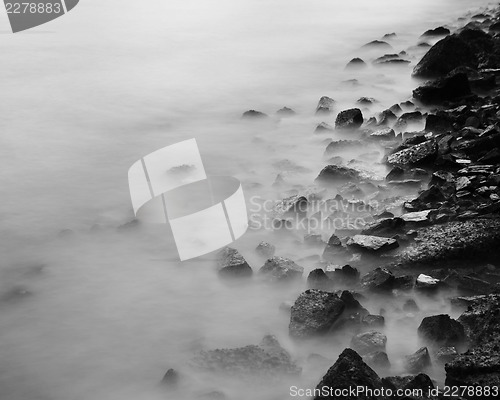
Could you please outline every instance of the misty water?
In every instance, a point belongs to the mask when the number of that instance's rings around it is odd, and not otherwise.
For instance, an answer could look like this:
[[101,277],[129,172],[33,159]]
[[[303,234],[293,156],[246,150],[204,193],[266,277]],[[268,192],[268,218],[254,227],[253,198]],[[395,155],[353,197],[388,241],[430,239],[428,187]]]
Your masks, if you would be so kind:
[[[365,117],[408,98],[416,83],[410,77],[411,68],[422,56],[421,50],[412,49],[423,31],[443,24],[457,27],[457,18],[487,5],[489,1],[451,0],[370,1],[224,0],[213,2],[198,0],[140,1],[124,0],[84,0],[68,15],[35,29],[14,35],[9,32],[6,14],[0,13],[2,28],[0,154],[2,169],[0,176],[0,399],[5,400],[114,400],[170,398],[157,385],[170,366],[186,373],[193,394],[219,389],[238,399],[287,399],[289,384],[314,388],[327,367],[308,366],[307,357],[316,352],[333,361],[351,338],[340,336],[333,342],[298,344],[288,338],[289,317],[278,308],[283,301],[294,300],[305,287],[304,282],[283,288],[256,283],[234,286],[220,282],[210,261],[203,258],[180,263],[171,237],[163,226],[119,227],[133,219],[127,179],[128,168],[141,157],[164,146],[195,136],[208,174],[234,176],[243,182],[248,202],[254,196],[275,200],[286,191],[308,187],[324,165],[324,140],[333,135],[313,135],[314,127],[321,121],[333,123],[335,114],[327,118],[313,115],[319,98],[326,95],[337,100],[336,111],[353,106],[361,95],[378,99]],[[186,364],[199,350],[257,344],[267,333],[273,333],[305,369],[301,378],[269,386],[232,383],[191,373]],[[395,311],[401,305],[375,299],[364,305],[373,313],[386,308],[389,359],[418,350],[416,328],[422,316],[448,311],[444,299],[421,300],[422,311],[413,322]],[[321,250],[295,245],[300,236],[278,237],[265,230],[251,230],[235,244],[255,271],[264,263],[252,250],[263,239],[277,244],[277,254],[295,259],[308,273],[314,265],[304,257],[321,254]],[[391,43],[396,51],[407,50],[412,66],[351,72],[343,68],[356,55],[369,59],[383,54],[364,54],[360,46],[393,31],[398,35]],[[278,190],[271,186],[285,159],[303,168],[285,173],[287,186]],[[361,163],[367,173],[383,177],[387,172],[380,149],[379,157]],[[254,108],[273,116],[268,123],[252,123],[239,119],[243,111]],[[299,113],[293,118],[275,118],[275,112],[286,105]],[[373,149],[365,148],[343,156],[348,160]],[[358,87],[341,82],[358,78]],[[393,373],[401,372],[396,361]]]

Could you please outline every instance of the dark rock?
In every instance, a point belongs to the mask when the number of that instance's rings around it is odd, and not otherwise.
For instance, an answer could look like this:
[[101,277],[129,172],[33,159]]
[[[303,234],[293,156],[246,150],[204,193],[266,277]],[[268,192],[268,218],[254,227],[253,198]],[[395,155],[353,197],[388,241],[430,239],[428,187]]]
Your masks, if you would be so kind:
[[[337,391],[349,390],[358,387],[363,387],[370,390],[382,389],[382,382],[378,375],[370,368],[354,350],[350,349],[345,349],[340,355],[338,359],[335,363],[328,371],[316,388],[320,390],[320,394],[314,397],[314,400],[336,400],[339,398],[333,394]],[[342,398],[346,400],[383,400],[367,394],[362,393],[353,396],[349,395]],[[323,388],[327,388],[327,393],[323,393]]]
[[[434,389],[434,385],[432,381],[428,375],[421,373],[417,375],[397,376],[387,377],[382,379],[383,384],[386,388],[390,389],[394,392],[400,389],[402,393],[408,393],[416,389],[422,390],[422,393],[427,394],[430,389]],[[412,397],[404,397],[404,399],[412,399]],[[426,395],[423,395],[425,399],[430,398]]]
[[394,166],[388,174],[385,179],[388,181],[398,180],[403,178],[405,174],[405,170],[402,168],[398,166]]
[[340,268],[336,267],[332,269],[327,269],[326,273],[329,278],[335,283],[346,285],[352,285],[356,283],[359,279],[360,275],[359,271],[355,268],[348,265],[346,265]]
[[411,355],[406,357],[405,363],[405,367],[408,372],[416,374],[424,371],[431,366],[431,361],[429,353],[427,347],[421,347],[418,351]]
[[424,318],[419,326],[418,331],[419,336],[426,342],[438,347],[445,346],[458,346],[463,344],[465,340],[465,336],[464,327],[457,321],[451,318],[446,314],[442,314]]
[[327,290],[332,289],[333,283],[325,273],[323,270],[318,268],[310,272],[307,279],[308,288],[312,289]]
[[467,66],[473,68],[477,68],[477,59],[473,51],[470,46],[456,35],[452,35],[446,37],[435,44],[425,55],[416,66],[413,71],[413,77],[432,78],[443,76],[460,66]]
[[324,96],[320,98],[316,111],[316,114],[329,114],[333,111],[335,100],[327,96]]
[[360,179],[360,175],[359,172],[353,169],[346,167],[334,165],[327,165],[319,174],[317,178],[316,177],[316,182],[323,184],[333,184],[341,182],[356,181]]
[[427,132],[441,133],[448,132],[453,130],[453,121],[446,115],[431,114],[427,116],[424,130]]
[[242,116],[243,119],[264,119],[268,118],[268,115],[262,112],[254,110],[250,110],[243,113]]
[[387,109],[387,110],[382,111],[378,117],[379,120],[378,125],[383,126],[390,126],[397,121],[397,117],[392,111]]
[[367,65],[362,59],[358,58],[354,58],[346,65],[346,69],[362,69],[367,67]]
[[437,146],[435,141],[431,139],[419,144],[413,146],[406,149],[401,150],[389,156],[387,162],[392,165],[416,165],[423,164],[427,162],[431,161],[436,157],[437,153]]
[[379,292],[384,292],[391,291],[395,282],[395,278],[393,274],[389,270],[380,268],[376,268],[376,269],[363,276],[361,280],[361,284],[362,288],[372,291]]
[[429,37],[442,36],[446,36],[450,34],[451,33],[450,30],[441,26],[437,28],[428,30],[421,35],[421,37]]
[[361,355],[365,355],[372,352],[379,351],[385,352],[386,345],[387,341],[387,337],[380,332],[372,331],[362,333],[354,336],[351,341],[351,347],[357,352]]
[[253,272],[251,268],[246,261],[242,255],[235,248],[226,247],[218,252],[218,273],[220,277],[227,278],[248,278],[252,276]]
[[303,267],[299,266],[294,262],[288,258],[280,257],[275,256],[267,260],[263,267],[259,271],[260,274],[264,276],[269,280],[274,282],[279,281],[289,281],[301,278],[304,270]]
[[269,243],[263,241],[261,242],[260,242],[256,248],[256,252],[263,257],[268,258],[270,258],[274,256],[276,250],[275,246]]
[[467,75],[463,73],[454,73],[446,76],[435,81],[429,82],[419,87],[413,91],[413,97],[424,104],[439,104],[445,101],[454,100],[470,95],[471,91]]
[[291,315],[289,329],[290,337],[298,339],[303,339],[328,333],[335,323],[343,313],[345,306],[343,301],[338,298],[335,294],[318,290],[307,290],[298,297],[291,309]]
[[458,356],[458,353],[455,347],[451,346],[452,347],[443,347],[439,348],[435,355],[435,358],[437,362],[443,365],[452,361]]
[[398,247],[399,247],[397,240],[390,238],[366,235],[356,235],[348,240],[347,245],[358,249],[365,250],[373,252],[382,252],[389,251]]
[[360,127],[363,123],[363,116],[361,110],[357,108],[352,108],[354,109],[350,109],[342,111],[337,115],[335,123],[335,127],[338,129],[356,129]]

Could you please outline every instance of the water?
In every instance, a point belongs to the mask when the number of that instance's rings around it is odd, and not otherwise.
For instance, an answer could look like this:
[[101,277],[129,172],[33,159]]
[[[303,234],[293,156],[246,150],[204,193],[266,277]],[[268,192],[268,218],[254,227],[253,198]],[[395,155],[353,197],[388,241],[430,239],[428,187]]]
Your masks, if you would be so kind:
[[[264,286],[228,287],[219,282],[204,260],[179,264],[170,238],[157,226],[119,232],[115,228],[133,218],[128,194],[127,169],[138,158],[168,144],[196,136],[208,172],[213,175],[232,175],[243,181],[249,196],[278,197],[270,186],[279,170],[272,164],[289,158],[310,172],[287,175],[288,189],[310,183],[324,165],[322,137],[312,135],[315,124],[323,120],[312,113],[320,96],[329,95],[337,100],[339,109],[352,106],[361,95],[379,99],[372,112],[407,99],[416,83],[409,78],[409,69],[352,73],[342,69],[349,59],[362,54],[358,47],[387,33],[398,32],[394,47],[397,52],[415,44],[423,30],[454,21],[469,10],[487,5],[487,1],[454,0],[384,1],[352,0],[348,4],[330,1],[262,0],[179,1],[86,0],[65,17],[23,34],[9,35],[6,14],[1,14],[2,33],[0,67],[2,88],[0,133],[1,187],[0,228],[0,295],[27,290],[32,296],[10,296],[0,309],[0,391],[2,400],[165,399],[155,386],[168,366],[183,369],[184,364],[199,348],[234,347],[258,342],[265,333],[273,333],[302,362],[313,349],[334,360],[345,342],[332,346],[295,346],[287,337],[288,317],[278,312],[280,302],[296,298],[302,287],[274,289]],[[300,116],[267,124],[247,124],[238,119],[243,111],[254,108],[271,114],[285,105],[294,108]],[[408,339],[389,323],[389,356],[411,353],[418,348],[415,335]],[[262,264],[250,250],[265,237],[278,241],[267,232],[250,232],[236,244],[256,270]],[[278,253],[298,259],[316,251],[303,252],[291,239],[278,242]],[[288,387],[262,388],[265,394],[239,393],[239,399],[287,397]],[[323,372],[305,370],[302,385],[315,385]],[[190,377],[196,390],[208,390],[210,385],[201,376]],[[434,302],[425,307],[425,314],[446,310],[444,303]],[[367,165],[371,172],[383,176],[387,171],[377,161]],[[357,78],[362,84],[354,89],[341,84],[342,80]],[[242,388],[224,387],[230,394]],[[373,302],[371,312],[377,312],[380,305]],[[410,52],[414,64],[420,54]],[[67,228],[74,233],[58,234]]]

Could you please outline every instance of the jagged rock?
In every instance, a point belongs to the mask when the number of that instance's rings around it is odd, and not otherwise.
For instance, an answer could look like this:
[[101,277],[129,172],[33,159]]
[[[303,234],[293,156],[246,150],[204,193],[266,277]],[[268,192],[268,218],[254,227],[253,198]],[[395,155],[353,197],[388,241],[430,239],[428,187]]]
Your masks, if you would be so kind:
[[231,349],[219,349],[207,351],[203,351],[190,362],[195,368],[213,372],[222,372],[226,374],[245,378],[248,376],[255,376],[266,379],[281,375],[296,376],[300,374],[301,370],[295,363],[288,352],[281,346],[276,338],[271,335],[266,335],[259,345],[249,345],[244,347]]
[[333,184],[343,182],[356,181],[360,179],[360,173],[353,169],[346,167],[334,165],[328,165],[323,168],[316,179],[316,182],[323,184]]
[[256,252],[263,257],[268,258],[270,258],[274,256],[276,250],[275,246],[269,243],[263,241],[261,242],[260,242],[256,248]]
[[333,283],[325,273],[322,269],[318,268],[310,272],[308,276],[307,281],[308,287],[312,289],[327,290],[332,289]]
[[[345,349],[340,355],[338,359],[333,366],[329,369],[316,388],[320,390],[327,387],[326,394],[322,390],[319,395],[315,396],[313,400],[336,400],[339,398],[335,394],[336,391],[346,389],[348,391],[353,388],[362,387],[373,390],[378,389],[382,389],[382,382],[378,375],[370,368],[354,350],[350,349]],[[357,393],[353,396],[349,395],[342,398],[348,400],[376,400],[373,396],[362,393],[357,395]]]
[[394,234],[395,235],[404,231],[405,221],[398,217],[390,218],[380,219],[371,224],[360,233],[363,235],[374,235],[379,236],[390,237],[394,238]]
[[226,247],[218,252],[218,273],[220,277],[227,278],[247,278],[252,276],[253,272],[251,268],[246,261],[242,255],[235,248]]
[[452,35],[446,37],[435,44],[425,55],[415,67],[413,71],[413,76],[424,78],[433,78],[443,76],[447,74],[457,67],[464,65],[473,68],[477,68],[477,59],[473,51],[470,46],[456,35]]
[[364,276],[361,280],[361,284],[362,288],[372,291],[381,292],[386,292],[392,290],[393,286],[395,282],[395,278],[393,274],[389,270],[381,268],[377,268]]
[[391,170],[387,175],[385,179],[388,181],[391,181],[401,179],[403,178],[405,174],[405,170],[402,168],[398,166],[396,166],[391,169]]
[[429,353],[427,347],[421,347],[418,351],[411,355],[406,357],[405,362],[405,367],[408,372],[413,373],[419,373],[424,371],[431,366],[431,361]]
[[437,146],[435,141],[431,139],[419,144],[413,146],[406,149],[401,150],[393,154],[388,157],[387,162],[392,165],[414,165],[421,164],[432,161],[436,157],[437,153]]
[[329,114],[333,111],[335,100],[327,96],[324,96],[320,98],[316,111],[316,114]]
[[346,69],[362,69],[367,67],[367,64],[360,58],[354,58],[346,65]]
[[413,97],[424,104],[439,104],[445,101],[454,100],[470,95],[471,91],[467,75],[463,73],[453,73],[446,76],[435,81],[425,83],[424,85],[419,87],[413,91]]
[[387,341],[387,337],[383,334],[379,332],[375,331],[370,331],[368,332],[362,333],[354,336],[351,341],[351,346],[358,354],[363,355],[377,351],[385,352],[386,345]]
[[264,119],[268,118],[268,115],[262,112],[254,110],[250,110],[243,113],[242,116],[243,119]]
[[328,124],[324,122],[320,122],[322,123],[318,124],[314,132],[315,133],[322,133],[333,132],[334,130],[334,128]]
[[[397,376],[387,377],[382,379],[383,384],[386,388],[390,389],[394,392],[400,389],[402,393],[411,393],[412,391],[417,389],[422,391],[424,393],[424,397],[419,397],[419,399],[429,399],[434,398],[427,395],[431,389],[434,389],[434,385],[430,377],[425,374],[421,373],[417,375]],[[413,399],[413,397],[403,397],[403,399]]]
[[436,353],[435,358],[438,363],[443,364],[449,363],[455,359],[458,355],[457,349],[452,346],[448,346],[450,347],[440,347]]
[[360,249],[375,252],[382,252],[389,251],[398,247],[399,247],[397,240],[390,238],[380,237],[376,236],[362,235],[356,235],[348,240],[347,245]]
[[356,129],[360,127],[363,123],[363,116],[361,110],[357,108],[352,108],[354,109],[350,109],[342,111],[337,115],[335,123],[335,127],[338,129]]
[[418,329],[418,333],[421,338],[428,343],[434,346],[458,346],[463,344],[465,340],[465,336],[464,327],[457,321],[451,318],[446,314],[442,314],[440,315],[430,316],[423,319]]
[[289,329],[290,337],[298,339],[304,339],[328,333],[331,328],[343,313],[345,306],[343,301],[339,299],[337,295],[329,292],[311,289],[304,292],[299,296],[292,307]]
[[258,272],[267,279],[272,282],[285,281],[289,281],[301,278],[304,270],[304,268],[298,265],[290,259],[282,257],[278,257],[274,256],[266,261],[263,267]]

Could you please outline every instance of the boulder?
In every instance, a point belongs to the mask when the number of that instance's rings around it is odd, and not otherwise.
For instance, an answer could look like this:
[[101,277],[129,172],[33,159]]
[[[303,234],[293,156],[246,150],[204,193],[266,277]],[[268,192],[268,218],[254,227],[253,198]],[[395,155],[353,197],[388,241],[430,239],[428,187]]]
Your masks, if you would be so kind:
[[463,344],[465,340],[465,334],[464,327],[457,321],[451,318],[446,314],[442,314],[440,315],[430,316],[423,319],[418,329],[418,333],[421,339],[434,346],[442,347],[443,346],[459,346]]
[[431,139],[424,142],[399,151],[393,154],[388,157],[387,162],[392,165],[417,165],[432,161],[436,157],[437,153],[437,146],[435,141]]
[[452,361],[458,356],[458,353],[456,348],[452,346],[448,346],[450,347],[442,347],[438,349],[435,355],[435,358],[437,362],[443,365]]
[[361,287],[368,290],[378,292],[386,292],[392,290],[395,282],[395,276],[388,270],[384,268],[377,268],[364,276],[361,280]]
[[267,119],[268,117],[268,115],[262,112],[254,110],[250,110],[243,113],[242,116],[243,119]]
[[391,366],[387,353],[383,351],[376,351],[367,354],[363,356],[363,360],[371,367],[377,369],[381,369],[386,370],[390,368]]
[[347,245],[355,248],[372,252],[383,252],[392,250],[399,247],[397,240],[390,238],[381,237],[377,236],[363,235],[356,235],[348,240]]
[[443,286],[442,282],[438,279],[432,277],[428,275],[423,274],[419,274],[416,281],[416,285],[415,285],[417,290],[426,291],[432,291],[436,290],[442,286]]
[[369,139],[376,140],[394,140],[395,138],[395,133],[393,129],[389,128],[385,128],[385,129],[375,131],[369,135]]
[[451,33],[449,29],[441,26],[440,27],[433,29],[428,30],[421,35],[421,37],[425,38],[426,37],[447,36],[448,35]]
[[319,123],[315,129],[314,133],[318,134],[323,133],[333,132],[334,130],[334,128],[325,122],[321,122],[320,125]]
[[328,184],[343,183],[351,181],[356,181],[360,179],[360,173],[354,169],[346,167],[334,165],[328,165],[322,169],[315,181],[321,184]]
[[329,290],[333,287],[333,283],[325,273],[322,269],[318,268],[311,271],[308,276],[307,281],[308,287],[311,289]]
[[170,389],[174,389],[178,386],[180,378],[179,373],[175,370],[171,368],[167,370],[161,381],[161,384],[169,388]]
[[367,67],[367,64],[360,58],[352,58],[354,59],[350,60],[348,64],[346,65],[346,69],[363,69]]
[[[315,396],[313,400],[337,400],[339,397],[335,395],[335,391],[340,391],[347,390],[348,393],[353,388],[361,387],[370,390],[382,389],[382,382],[376,372],[372,370],[354,350],[350,349],[345,349],[340,355],[338,359],[333,366],[329,369],[316,388],[320,391],[320,394]],[[355,395],[348,395],[342,398],[348,400],[377,400],[372,395],[365,393],[355,393]],[[385,398],[377,398],[382,400]]]
[[463,73],[453,73],[446,76],[435,81],[425,83],[424,85],[417,88],[413,91],[413,97],[422,103],[427,105],[440,104],[446,101],[455,100],[470,95],[471,91],[467,75]]
[[435,44],[425,55],[415,67],[413,71],[413,76],[421,78],[432,78],[444,76],[459,66],[467,66],[473,68],[477,68],[477,59],[474,52],[468,44],[456,35],[452,35],[446,37]]
[[369,314],[364,317],[362,321],[364,326],[365,326],[372,329],[375,328],[382,328],[385,324],[385,318],[381,315],[375,315]]
[[420,309],[416,303],[414,299],[407,299],[402,308],[403,310],[403,311],[412,313],[420,311]]
[[387,337],[383,334],[379,332],[375,331],[370,331],[353,336],[351,340],[351,346],[358,354],[363,355],[377,351],[385,352],[387,340]]
[[356,129],[360,127],[363,123],[363,116],[361,110],[357,108],[352,108],[354,109],[350,109],[342,111],[337,115],[335,123],[335,127],[338,129]]
[[316,114],[329,114],[333,111],[335,100],[327,96],[324,96],[320,98],[316,111]]
[[218,273],[220,277],[227,278],[248,278],[252,276],[253,272],[251,268],[246,261],[242,255],[235,248],[226,247],[219,251],[218,256]]
[[289,329],[289,333],[292,338],[299,339],[304,339],[320,335],[327,334],[342,314],[345,308],[344,302],[336,295],[332,293],[318,290],[311,289],[304,292],[298,297],[291,309],[291,313]]
[[278,257],[274,256],[266,261],[263,267],[258,272],[268,280],[274,282],[282,282],[295,280],[301,278],[304,270],[304,268],[298,265],[290,259],[282,257]]
[[391,50],[392,48],[392,46],[388,43],[384,41],[376,40],[374,40],[362,46],[362,48],[367,49],[387,50]]
[[349,265],[341,266],[326,266],[326,274],[334,283],[342,285],[353,285],[358,282],[360,275],[359,271],[355,268]]
[[423,347],[413,354],[406,357],[405,362],[405,369],[409,372],[414,374],[422,372],[429,368],[431,365],[431,361],[429,353],[427,347]]
[[260,242],[256,248],[256,253],[265,258],[270,258],[274,256],[276,250],[275,246],[269,243],[263,241],[261,242]]
[[[385,388],[391,389],[394,393],[398,390],[409,393],[416,389],[421,390],[425,394],[424,397],[419,397],[419,399],[433,399],[433,397],[427,395],[431,389],[434,389],[434,385],[431,379],[428,375],[421,373],[417,375],[395,376],[387,377],[382,379],[383,384]],[[411,397],[403,397],[403,399],[414,399]],[[399,399],[401,397],[395,397]]]

